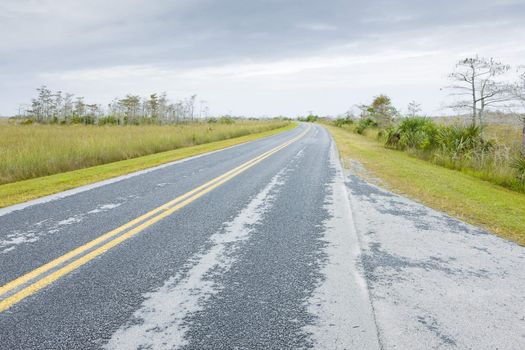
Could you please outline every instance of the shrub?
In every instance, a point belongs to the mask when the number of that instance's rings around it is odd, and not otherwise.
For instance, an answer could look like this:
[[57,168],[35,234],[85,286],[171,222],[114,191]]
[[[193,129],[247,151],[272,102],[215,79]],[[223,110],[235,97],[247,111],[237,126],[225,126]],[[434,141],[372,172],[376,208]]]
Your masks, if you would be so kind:
[[94,116],[77,116],[75,115],[71,117],[70,122],[72,124],[80,124],[91,125],[95,124],[95,120],[96,121]]
[[402,150],[408,149],[429,150],[436,146],[436,136],[438,129],[437,125],[429,118],[419,117],[410,117],[404,119],[398,124],[387,129],[386,134],[386,146]]
[[454,125],[450,126],[444,126],[439,128],[436,137],[437,144],[442,152],[455,159],[467,156],[475,152],[488,152],[493,148],[493,144],[491,141],[487,141],[483,136],[481,127],[471,125],[469,126]]
[[227,116],[223,116],[219,118],[218,121],[221,124],[228,124],[226,125],[234,124],[235,122],[234,118]]
[[516,157],[511,164],[511,167],[516,170],[518,180],[523,184],[525,184],[525,155],[521,155],[517,157]]
[[333,123],[335,126],[340,127],[345,126],[343,125],[348,125],[353,124],[354,121],[351,118],[347,117],[338,117]]
[[106,116],[98,119],[98,125],[117,125],[119,121],[118,120],[115,116]]
[[363,133],[367,128],[372,127],[377,127],[377,122],[370,118],[364,118],[360,119],[356,127],[355,131],[359,134],[363,134]]

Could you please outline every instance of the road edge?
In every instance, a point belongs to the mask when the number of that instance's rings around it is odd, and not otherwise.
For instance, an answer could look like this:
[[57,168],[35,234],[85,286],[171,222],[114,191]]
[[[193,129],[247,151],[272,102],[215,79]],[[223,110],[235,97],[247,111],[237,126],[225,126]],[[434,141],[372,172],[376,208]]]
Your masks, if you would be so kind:
[[351,236],[350,239],[357,245],[349,253],[353,259],[349,262],[351,272],[354,277],[356,284],[362,286],[364,293],[361,297],[370,316],[374,334],[371,336],[376,339],[371,339],[369,334],[367,340],[361,339],[357,340],[364,344],[368,342],[377,343],[377,349],[383,349],[383,345],[374,307],[370,291],[370,286],[363,271],[361,258],[363,250],[362,240],[355,223],[355,218],[351,198],[348,191],[346,183],[346,173],[340,155],[337,144],[329,131],[322,126],[325,132],[329,135],[331,142],[330,148],[331,156],[336,173],[332,184],[334,192],[339,189],[343,207],[341,210],[347,212],[349,224],[347,233]]

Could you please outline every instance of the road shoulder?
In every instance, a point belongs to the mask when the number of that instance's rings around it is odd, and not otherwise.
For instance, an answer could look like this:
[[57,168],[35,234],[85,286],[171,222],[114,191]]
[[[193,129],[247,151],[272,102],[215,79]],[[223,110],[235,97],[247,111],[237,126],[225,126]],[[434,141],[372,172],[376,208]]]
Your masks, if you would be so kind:
[[349,175],[346,183],[358,233],[362,243],[362,264],[370,290],[381,342],[385,349],[404,348],[435,348],[518,349],[523,345],[525,330],[525,298],[522,292],[525,287],[525,273],[522,267],[525,262],[525,248],[393,193],[371,184],[354,174]]

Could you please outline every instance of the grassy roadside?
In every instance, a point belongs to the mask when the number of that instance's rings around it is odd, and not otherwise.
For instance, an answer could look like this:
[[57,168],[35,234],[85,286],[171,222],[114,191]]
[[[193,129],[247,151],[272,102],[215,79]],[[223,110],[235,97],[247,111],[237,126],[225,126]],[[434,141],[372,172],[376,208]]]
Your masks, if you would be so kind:
[[214,142],[157,153],[149,155],[76,170],[17,182],[0,185],[0,208],[12,205],[63,191],[85,185],[156,166],[165,163],[174,161],[212,151],[221,149],[265,137],[271,136],[296,127],[297,123],[291,123],[287,126],[272,130]]
[[384,148],[382,144],[372,138],[356,134],[348,130],[329,125],[324,125],[330,132],[335,140],[345,167],[350,168],[350,159],[354,159],[362,163],[372,176],[380,178],[388,188],[396,192],[404,194],[421,202],[433,208],[447,213],[462,220],[482,227],[500,236],[525,246],[525,195],[498,186],[455,170],[448,169],[411,156],[403,152]]
[[287,121],[267,120],[233,120],[226,122],[193,122],[170,125],[137,125],[115,126],[36,124],[26,125],[8,124],[0,126],[0,185],[15,182],[57,174],[162,152],[214,142],[271,130],[288,125]]

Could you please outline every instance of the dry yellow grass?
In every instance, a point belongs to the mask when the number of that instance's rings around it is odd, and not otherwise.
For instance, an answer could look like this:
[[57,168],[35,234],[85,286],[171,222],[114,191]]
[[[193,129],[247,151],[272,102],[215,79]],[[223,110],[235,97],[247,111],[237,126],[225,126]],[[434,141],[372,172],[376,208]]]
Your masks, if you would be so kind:
[[10,125],[3,122],[0,126],[0,184],[3,184],[75,170],[185,147],[203,144],[266,131],[285,126],[289,122],[275,121],[238,121],[233,124],[215,124],[199,123],[165,126],[90,126],[76,125],[70,126],[48,125]]
[[0,208],[12,205],[77,187],[155,166],[161,164],[244,143],[260,138],[270,136],[294,128],[297,123],[287,123],[282,127],[258,133],[253,133],[243,136],[208,143],[194,146],[186,147],[148,155],[66,172],[0,185]]
[[486,126],[485,131],[488,138],[497,140],[498,143],[507,145],[509,147],[514,150],[519,150],[521,146],[522,138],[522,129],[521,125],[501,125],[491,124]]

